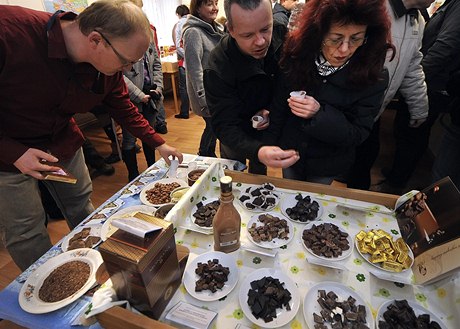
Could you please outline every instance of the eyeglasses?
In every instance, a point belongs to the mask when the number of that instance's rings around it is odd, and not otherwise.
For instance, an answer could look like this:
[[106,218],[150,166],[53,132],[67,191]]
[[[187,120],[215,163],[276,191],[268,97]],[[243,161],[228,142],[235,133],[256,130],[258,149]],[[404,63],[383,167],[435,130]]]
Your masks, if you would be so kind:
[[323,43],[325,45],[330,47],[334,47],[338,48],[344,44],[344,43],[348,43],[349,48],[350,47],[358,47],[366,43],[367,39],[367,37],[360,38],[352,37],[347,41],[346,42],[344,38],[332,39],[325,39]]
[[134,61],[131,61],[127,59],[122,55],[118,52],[108,39],[104,36],[104,34],[97,30],[94,30],[99,33],[104,40],[112,49],[115,54],[116,54],[120,61],[123,66],[123,67],[133,65],[143,60],[143,57],[138,60]]

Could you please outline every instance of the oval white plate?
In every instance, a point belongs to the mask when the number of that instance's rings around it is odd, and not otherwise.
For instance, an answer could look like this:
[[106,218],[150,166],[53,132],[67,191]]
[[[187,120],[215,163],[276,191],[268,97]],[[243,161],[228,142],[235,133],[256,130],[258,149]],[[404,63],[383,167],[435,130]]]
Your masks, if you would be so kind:
[[[28,278],[22,287],[19,293],[19,304],[24,311],[35,314],[39,314],[51,312],[61,308],[71,303],[76,300],[89,290],[96,282],[95,272],[103,262],[103,260],[99,252],[93,249],[86,248],[82,248],[69,251],[58,255],[50,259],[33,272]],[[51,273],[56,268],[66,263],[75,260],[86,262],[90,267],[90,274],[86,283],[76,292],[72,295],[60,301],[50,303],[42,301],[39,297],[39,291],[44,281]]]
[[276,188],[272,191],[272,195],[275,199],[275,204],[265,209],[258,207],[257,207],[253,209],[248,208],[244,203],[245,202],[240,201],[240,197],[244,195],[246,195],[250,196],[251,191],[261,187],[261,185],[256,185],[258,186],[253,186],[249,187],[250,191],[246,192],[248,188],[245,189],[240,191],[240,192],[236,198],[242,208],[251,212],[267,212],[273,210],[278,204],[281,198],[281,192],[277,191]]
[[[407,301],[409,305],[413,309],[415,314],[418,318],[419,315],[425,314],[429,314],[430,316],[430,321],[434,321],[438,323],[442,329],[447,329],[447,327],[442,321],[439,317],[419,304],[415,302],[408,300]],[[377,327],[380,320],[384,321],[383,315],[386,310],[387,312],[387,307],[394,302],[394,300],[390,300],[385,302],[379,307],[376,318],[376,321]]]
[[[237,266],[236,261],[232,256],[222,252],[212,251],[200,255],[188,263],[184,273],[183,280],[184,285],[188,293],[195,298],[202,301],[215,301],[228,295],[233,290],[237,283],[239,278],[239,270]],[[229,268],[228,280],[222,289],[218,289],[214,294],[209,290],[198,292],[195,291],[195,286],[200,277],[195,272],[198,262],[207,263],[208,260],[212,260],[214,259],[218,259],[221,265]]]
[[[196,219],[193,215],[198,209],[197,204],[194,205],[191,211],[191,217],[190,217],[192,224],[200,229],[205,230],[212,232],[213,231],[213,227],[212,226],[208,227],[204,226],[201,226],[195,223],[195,219]],[[208,199],[203,201],[199,201],[204,205],[208,205],[206,204],[210,203],[220,199],[217,198],[211,198],[213,199]]]
[[[176,182],[177,183],[182,187],[188,186],[186,182],[180,179],[172,178],[168,178],[164,179],[161,179],[153,182],[145,186],[142,190],[140,194],[140,201],[144,204],[150,206],[154,206],[158,207],[168,203],[171,203],[169,202],[165,202],[161,204],[154,204],[147,200],[146,193],[150,189],[154,188],[155,185],[159,183],[162,184],[168,184]],[[169,193],[168,191],[168,196],[169,196],[172,191],[170,191]]]
[[284,216],[279,213],[275,212],[269,212],[267,213],[259,214],[252,216],[247,225],[247,230],[251,227],[253,223],[256,223],[256,227],[259,227],[265,225],[259,221],[259,216],[266,214],[268,214],[278,218],[286,220],[289,230],[288,240],[276,238],[271,241],[265,241],[255,242],[248,230],[247,234],[248,239],[256,245],[260,247],[269,249],[278,248],[286,245],[293,239],[294,235],[294,227],[291,221],[290,221]]
[[[300,193],[295,193],[297,194],[285,194],[282,199],[280,205],[281,210],[282,212],[287,218],[296,223],[301,223],[306,224],[307,222],[298,221],[291,218],[289,216],[286,212],[287,208],[291,208],[295,206],[299,202],[294,198]],[[318,214],[317,214],[316,218],[311,221],[313,221],[321,218],[321,217],[323,213],[323,208],[318,200],[317,200],[313,197],[307,193],[301,193],[302,197],[305,198],[306,196],[310,196],[312,202],[314,201],[318,202],[319,206]]]
[[355,246],[358,252],[361,256],[362,258],[366,260],[366,262],[376,268],[386,272],[398,274],[399,273],[403,273],[411,269],[414,263],[414,255],[412,251],[406,243],[406,245],[408,249],[408,253],[412,260],[410,268],[404,269],[400,272],[396,272],[388,269],[383,268],[380,264],[381,263],[373,263],[369,261],[369,259],[371,255],[369,254],[362,254],[358,247],[358,242],[356,238],[355,239]]
[[[319,315],[322,309],[317,301],[318,297],[318,290],[325,290],[327,295],[328,291],[332,291],[338,296],[338,300],[341,301],[345,300],[351,295],[356,301],[356,305],[361,305],[365,306],[366,312],[366,316],[367,326],[372,329],[374,328],[374,321],[373,316],[371,310],[365,301],[355,291],[348,287],[340,283],[336,282],[320,282],[310,288],[305,296],[303,304],[303,312],[305,320],[309,328],[314,328],[315,323],[313,319],[313,312]],[[325,323],[327,328],[331,328],[331,323]]]
[[[100,224],[96,224],[94,225],[86,225],[78,228],[73,231],[72,231],[65,237],[64,238],[61,244],[61,248],[64,252],[68,250],[69,245],[69,241],[74,237],[74,235],[80,232],[84,229],[87,228],[91,228],[89,236],[94,236],[101,237],[101,233],[102,225]],[[100,243],[100,241],[92,246],[93,247]]]
[[[353,239],[349,232],[341,225],[339,223],[328,221],[313,221],[309,223],[302,229],[300,237],[302,244],[307,251],[312,255],[318,258],[328,261],[337,261],[342,260],[348,257],[352,254],[354,246]],[[342,251],[342,256],[328,258],[323,256],[317,255],[309,248],[305,245],[303,238],[303,233],[306,229],[310,229],[314,225],[318,226],[319,225],[323,224],[326,223],[330,223],[335,225],[343,232],[348,233],[348,237],[347,239],[349,243],[349,249],[344,251]]]
[[115,213],[106,220],[103,224],[101,230],[101,237],[102,241],[104,241],[115,232],[117,228],[111,225],[112,219],[117,218],[132,217],[135,213],[140,212],[145,213],[149,215],[153,215],[157,209],[155,207],[143,205],[137,205],[135,206],[127,207]]
[[[277,328],[287,324],[294,318],[297,313],[300,306],[300,297],[297,285],[285,274],[278,269],[270,268],[263,268],[252,272],[243,280],[239,292],[239,302],[245,316],[253,323],[263,328]],[[290,304],[291,310],[287,311],[285,307],[277,309],[277,317],[273,319],[273,321],[266,323],[262,318],[256,319],[251,310],[247,302],[248,298],[248,293],[251,288],[251,282],[268,276],[279,279],[282,284],[284,281],[284,288],[288,290],[291,294],[291,299]]]

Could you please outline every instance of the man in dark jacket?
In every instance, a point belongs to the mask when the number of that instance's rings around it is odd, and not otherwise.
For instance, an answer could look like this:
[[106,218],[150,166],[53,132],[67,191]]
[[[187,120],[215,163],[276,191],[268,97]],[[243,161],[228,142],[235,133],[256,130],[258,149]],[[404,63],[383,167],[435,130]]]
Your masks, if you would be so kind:
[[[207,66],[204,71],[204,83],[208,106],[212,116],[212,127],[221,144],[220,150],[222,157],[236,160],[246,163],[246,159],[250,159],[249,173],[266,174],[266,166],[282,168],[289,167],[299,159],[298,154],[293,150],[286,151],[274,146],[264,146],[262,139],[262,131],[268,127],[269,123],[268,117],[269,113],[268,109],[274,93],[274,82],[278,72],[278,61],[287,27],[277,24],[273,25],[271,2],[267,0],[225,0],[224,5],[227,18],[227,26],[230,34],[223,38],[211,53]],[[263,116],[263,122],[254,128],[250,119],[256,115]]]

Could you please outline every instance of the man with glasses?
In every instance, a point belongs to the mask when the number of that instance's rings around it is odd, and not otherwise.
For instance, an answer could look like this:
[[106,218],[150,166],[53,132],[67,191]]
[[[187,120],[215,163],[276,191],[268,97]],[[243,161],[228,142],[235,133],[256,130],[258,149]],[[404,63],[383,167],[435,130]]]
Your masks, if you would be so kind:
[[[102,0],[93,3],[78,16],[71,12],[50,14],[14,6],[0,6],[0,98],[2,102],[0,113],[0,213],[0,225],[6,228],[6,247],[16,263],[23,271],[52,246],[45,225],[45,213],[41,204],[37,180],[42,180],[50,192],[72,228],[76,226],[94,210],[90,198],[92,187],[81,149],[84,139],[73,118],[73,114],[87,112],[101,103],[113,118],[137,137],[159,152],[167,160],[169,156],[178,157],[182,162],[182,154],[174,148],[167,145],[140,114],[130,100],[121,70],[129,68],[142,58],[149,44],[150,27],[147,19],[139,7],[126,0]],[[45,180],[41,172],[61,170],[59,166],[53,165],[57,161],[77,178],[76,185]]]

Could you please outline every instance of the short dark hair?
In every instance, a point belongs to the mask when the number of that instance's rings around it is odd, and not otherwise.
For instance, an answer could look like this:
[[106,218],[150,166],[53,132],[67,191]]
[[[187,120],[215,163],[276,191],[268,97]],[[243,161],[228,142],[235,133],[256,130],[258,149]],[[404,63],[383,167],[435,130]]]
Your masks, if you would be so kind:
[[394,57],[395,48],[391,43],[391,22],[386,9],[385,2],[380,0],[308,0],[305,5],[301,15],[297,20],[297,29],[291,32],[285,42],[283,51],[283,55],[280,63],[283,70],[287,73],[294,88],[304,88],[311,85],[317,75],[315,60],[319,54],[325,37],[334,23],[347,24],[367,25],[366,36],[367,42],[358,48],[349,63],[350,69],[350,82],[362,85],[375,82],[380,78],[386,56],[387,50],[392,49]]
[[227,27],[231,27],[233,23],[232,21],[231,12],[231,6],[232,4],[236,4],[240,7],[245,10],[254,10],[259,7],[259,6],[262,1],[267,1],[265,0],[225,0],[224,3],[224,9],[227,20]]
[[190,12],[189,8],[185,5],[179,5],[176,9],[176,14],[180,16],[181,17],[185,16],[186,15],[190,14]]
[[206,4],[207,0],[191,0],[190,5],[190,11],[191,15],[192,15],[199,18],[200,16],[198,10],[203,4]]

